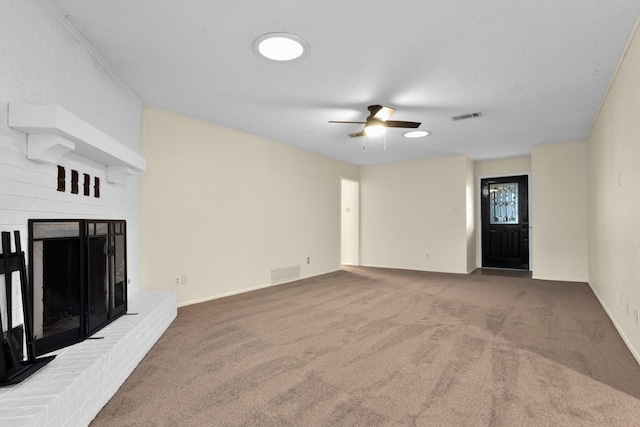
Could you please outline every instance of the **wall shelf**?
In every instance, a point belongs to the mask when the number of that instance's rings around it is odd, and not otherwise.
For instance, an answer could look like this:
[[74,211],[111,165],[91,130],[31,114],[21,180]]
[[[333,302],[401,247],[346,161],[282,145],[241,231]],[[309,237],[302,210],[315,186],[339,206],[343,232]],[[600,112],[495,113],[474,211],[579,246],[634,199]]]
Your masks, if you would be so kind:
[[21,104],[9,103],[8,126],[27,134],[27,157],[32,160],[49,163],[57,163],[60,158],[70,151],[79,155],[103,164],[107,166],[107,182],[122,183],[125,178],[136,172],[142,172],[146,170],[146,159],[142,156],[59,106],[54,105]]

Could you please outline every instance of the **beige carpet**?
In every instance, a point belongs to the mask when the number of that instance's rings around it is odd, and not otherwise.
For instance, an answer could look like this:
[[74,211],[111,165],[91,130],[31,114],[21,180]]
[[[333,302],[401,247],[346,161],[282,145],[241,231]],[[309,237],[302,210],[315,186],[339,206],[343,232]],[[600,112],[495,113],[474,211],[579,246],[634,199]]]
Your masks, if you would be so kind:
[[178,317],[113,398],[94,419],[92,426],[432,426],[530,425],[623,426],[640,425],[640,369],[589,288],[585,283],[554,282],[484,275],[457,275],[370,268],[349,268],[339,272],[179,309]]

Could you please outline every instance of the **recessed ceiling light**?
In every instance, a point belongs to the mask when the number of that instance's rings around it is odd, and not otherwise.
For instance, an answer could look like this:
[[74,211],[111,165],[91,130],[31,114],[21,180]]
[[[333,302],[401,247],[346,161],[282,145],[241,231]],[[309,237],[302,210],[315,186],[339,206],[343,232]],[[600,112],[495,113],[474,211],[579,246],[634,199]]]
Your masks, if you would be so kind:
[[279,61],[287,61],[299,58],[308,52],[308,45],[301,37],[287,33],[270,33],[259,36],[253,43],[254,50],[261,55],[269,59]]
[[428,131],[421,130],[417,130],[415,131],[409,131],[404,133],[404,136],[408,138],[416,138],[425,137],[429,135],[431,133]]

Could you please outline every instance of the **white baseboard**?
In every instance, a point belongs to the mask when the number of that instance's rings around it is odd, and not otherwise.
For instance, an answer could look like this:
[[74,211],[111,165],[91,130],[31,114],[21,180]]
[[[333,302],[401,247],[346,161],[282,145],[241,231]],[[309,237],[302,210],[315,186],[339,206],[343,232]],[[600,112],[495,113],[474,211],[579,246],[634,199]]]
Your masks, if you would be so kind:
[[363,267],[380,268],[402,270],[420,271],[436,273],[457,274],[469,274],[465,271],[456,271],[440,270],[421,268],[420,269],[413,267],[407,267],[386,265],[368,264],[359,264]]
[[624,332],[615,319],[596,290],[591,284],[587,282],[589,286],[599,302],[602,307],[612,322],[617,331],[632,354],[638,363],[640,365],[640,354],[633,346],[627,337]]
[[284,284],[306,279],[338,271],[340,269],[336,269],[318,273],[318,274],[309,275],[294,279],[280,282],[276,283],[270,283],[228,292],[220,294],[213,295],[208,297],[200,298],[191,300],[178,304],[178,307],[182,307],[190,305],[214,300],[230,296],[236,295],[261,289],[277,286]]

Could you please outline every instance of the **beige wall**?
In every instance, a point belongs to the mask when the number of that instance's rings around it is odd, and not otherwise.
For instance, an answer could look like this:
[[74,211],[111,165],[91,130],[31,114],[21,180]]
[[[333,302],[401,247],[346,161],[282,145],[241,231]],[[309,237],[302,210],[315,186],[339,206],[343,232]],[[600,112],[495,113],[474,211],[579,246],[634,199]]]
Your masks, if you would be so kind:
[[532,206],[531,229],[533,268],[533,277],[540,279],[586,282],[588,277],[587,230],[587,188],[586,165],[586,143],[583,141],[536,146],[532,148],[531,165],[532,172],[531,181],[530,202]]
[[467,197],[468,170],[470,163],[465,155],[364,167],[360,168],[361,198],[361,246],[360,257],[361,265],[447,272],[464,273],[468,272]]
[[148,168],[142,179],[142,267],[144,274],[143,289],[174,289],[175,276],[187,275],[187,283],[178,287],[180,304],[195,302],[269,285],[271,281],[271,269],[300,265],[302,278],[340,269],[340,198],[341,176],[358,180],[357,167],[263,139],[149,107],[144,107],[142,153],[147,158]]
[[[532,238],[532,265],[534,278],[579,281],[587,281],[586,200],[586,143],[566,143],[535,147],[531,157],[474,162],[464,155],[358,168],[280,144],[160,110],[147,107],[144,114],[143,153],[148,158],[149,170],[143,177],[142,209],[144,242],[142,263],[146,276],[143,286],[148,289],[173,289],[175,277],[187,275],[187,284],[178,287],[181,304],[198,301],[269,285],[271,269],[299,264],[302,278],[340,269],[341,244],[341,177],[360,181],[360,238],[359,259],[345,262],[373,266],[460,273],[472,272],[479,264],[479,177],[515,174],[531,174]],[[571,221],[556,221],[557,210],[572,213]],[[175,261],[171,249],[181,254]]]
[[529,173],[531,170],[531,156],[526,156],[524,157],[510,158],[493,160],[479,161],[475,161],[475,173],[476,177],[493,177],[505,175],[520,175]]
[[640,40],[636,25],[636,33],[631,40],[593,125],[587,141],[588,177],[588,190],[589,282],[618,329],[636,357],[640,361],[640,288],[640,200],[638,188],[640,181]]

